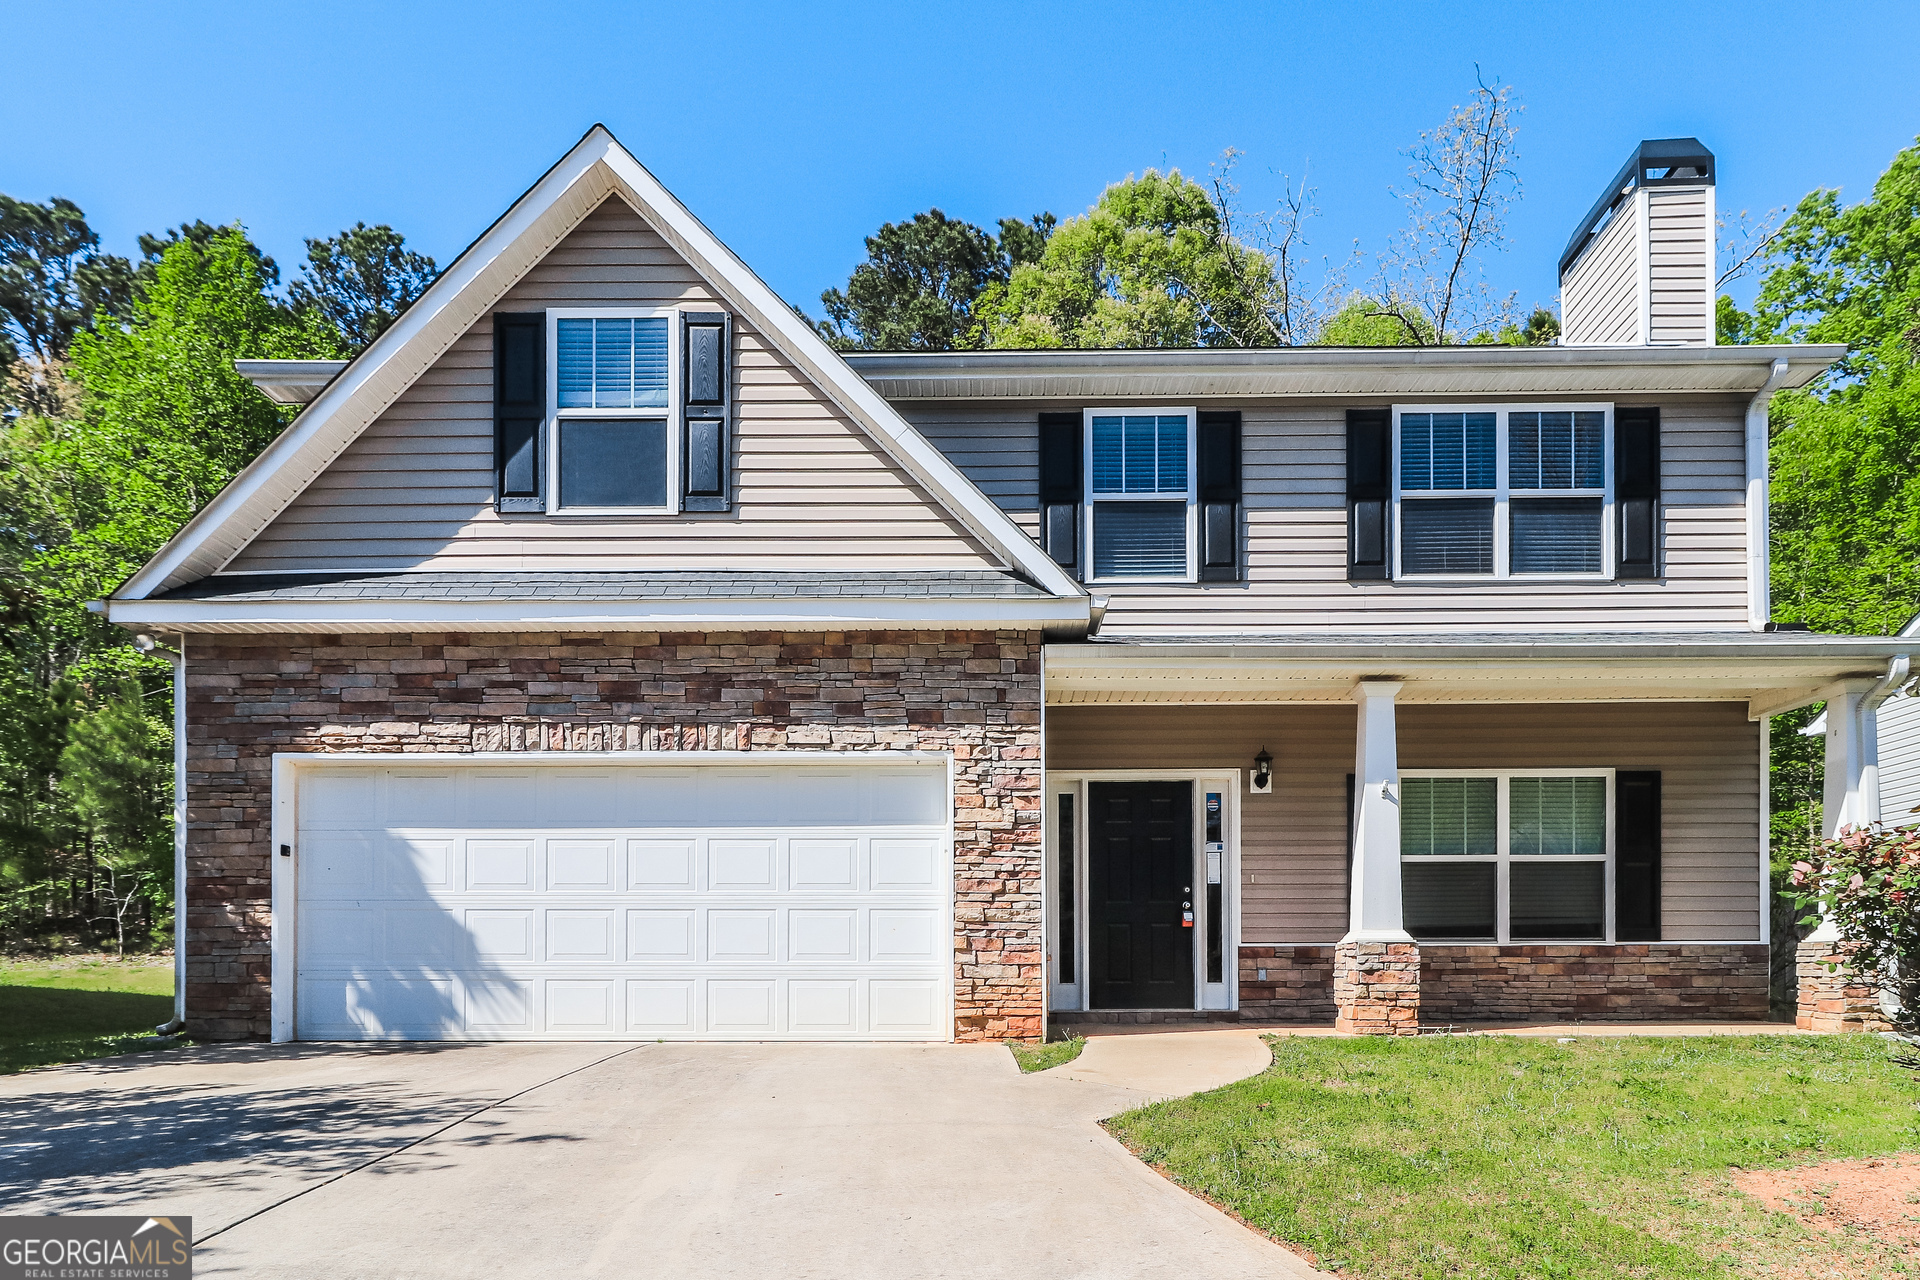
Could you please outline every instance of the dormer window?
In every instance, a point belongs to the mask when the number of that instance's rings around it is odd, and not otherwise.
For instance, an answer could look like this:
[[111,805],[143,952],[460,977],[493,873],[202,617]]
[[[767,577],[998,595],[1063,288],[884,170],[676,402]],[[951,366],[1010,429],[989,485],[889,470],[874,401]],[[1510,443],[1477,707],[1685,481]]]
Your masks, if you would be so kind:
[[677,509],[673,480],[678,470],[679,431],[673,430],[671,407],[677,402],[674,313],[662,311],[591,311],[549,310],[554,390],[550,448],[552,460],[547,510],[561,514],[665,513]]

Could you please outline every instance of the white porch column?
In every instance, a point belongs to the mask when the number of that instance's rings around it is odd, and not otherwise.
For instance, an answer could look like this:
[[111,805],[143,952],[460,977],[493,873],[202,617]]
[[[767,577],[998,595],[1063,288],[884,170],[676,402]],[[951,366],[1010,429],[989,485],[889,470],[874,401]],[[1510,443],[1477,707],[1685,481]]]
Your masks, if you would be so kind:
[[1822,830],[1824,838],[1834,839],[1844,826],[1864,826],[1879,819],[1879,802],[1876,713],[1868,697],[1881,682],[1865,677],[1839,681],[1827,691]]
[[1412,942],[1403,925],[1400,857],[1400,781],[1398,772],[1395,697],[1403,684],[1389,680],[1365,680],[1356,685],[1352,696],[1359,703],[1355,774],[1355,804],[1349,933],[1344,942]]

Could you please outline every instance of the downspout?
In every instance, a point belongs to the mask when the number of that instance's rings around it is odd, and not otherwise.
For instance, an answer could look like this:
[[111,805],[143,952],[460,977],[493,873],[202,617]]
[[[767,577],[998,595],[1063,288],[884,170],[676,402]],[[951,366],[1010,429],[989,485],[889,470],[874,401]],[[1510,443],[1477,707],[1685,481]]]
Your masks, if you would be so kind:
[[1910,674],[1910,655],[1898,654],[1891,658],[1886,672],[1860,702],[1859,709],[1865,746],[1860,788],[1862,816],[1869,822],[1881,822],[1878,761],[1877,708],[1908,682]]
[[186,1025],[185,970],[187,927],[187,737],[185,632],[178,636],[176,649],[164,649],[148,635],[135,636],[135,645],[144,651],[165,654],[173,669],[173,773],[174,899],[174,972],[175,986],[173,1019],[154,1028],[157,1034],[168,1035],[182,1031]]
[[1772,361],[1767,379],[1751,398],[1745,414],[1745,446],[1747,477],[1747,561],[1749,625],[1752,632],[1764,631],[1770,619],[1769,464],[1768,410],[1771,396],[1789,374],[1789,363],[1784,358]]

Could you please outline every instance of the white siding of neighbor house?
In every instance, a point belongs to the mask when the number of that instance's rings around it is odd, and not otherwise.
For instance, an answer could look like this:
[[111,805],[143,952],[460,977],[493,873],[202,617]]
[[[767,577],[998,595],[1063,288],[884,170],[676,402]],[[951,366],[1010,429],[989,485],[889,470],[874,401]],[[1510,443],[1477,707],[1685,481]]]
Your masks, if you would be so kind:
[[[1660,771],[1662,778],[1662,936],[1670,941],[1755,940],[1759,935],[1759,732],[1739,703],[1647,703],[1639,704],[1403,705],[1397,713],[1401,768],[1605,768]],[[1248,768],[1263,745],[1276,757],[1272,795],[1241,795],[1242,942],[1249,945],[1332,944],[1347,931],[1346,776],[1353,771],[1355,710],[1328,704],[1184,707],[1057,706],[1048,708],[1046,753],[1049,770]]]
[[1920,824],[1920,813],[1913,812],[1920,803],[1920,698],[1899,695],[1883,703],[1877,713],[1877,728],[1880,805],[1882,821],[1893,826]]
[[1638,200],[1638,195],[1617,206],[1611,221],[1576,260],[1562,281],[1563,342],[1572,345],[1628,345],[1640,342],[1641,300]]
[[[1349,583],[1346,578],[1345,411],[1382,400],[1210,403],[1207,407],[1241,409],[1246,582],[1181,585],[1102,583],[1094,589],[1112,600],[1103,627],[1110,633],[1227,633],[1292,629],[1469,630],[1746,628],[1744,401],[1734,397],[1689,397],[1661,405],[1663,580],[1618,582]],[[899,404],[901,413],[1021,524],[1035,528],[1038,486],[1038,413],[1082,407],[1060,402],[934,404],[914,401]]]
[[[735,510],[725,513],[622,517],[499,515],[492,508],[492,319],[488,315],[472,328],[227,567],[227,571],[426,569],[472,570],[702,568],[978,568],[998,562],[741,317],[735,316],[736,393]],[[624,201],[610,197],[525,276],[494,309],[509,312],[557,307],[719,305],[716,294]]]
[[1706,189],[1648,188],[1647,193],[1650,342],[1656,345],[1706,345],[1714,342],[1714,292],[1711,274],[1713,228],[1710,217],[1709,194]]

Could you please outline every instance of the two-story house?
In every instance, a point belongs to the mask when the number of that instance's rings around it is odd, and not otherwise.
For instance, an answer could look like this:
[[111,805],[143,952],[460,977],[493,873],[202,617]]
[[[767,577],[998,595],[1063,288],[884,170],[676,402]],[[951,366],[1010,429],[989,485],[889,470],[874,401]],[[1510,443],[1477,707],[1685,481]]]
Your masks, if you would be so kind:
[[1820,698],[1861,720],[1905,642],[1768,628],[1764,438],[1768,395],[1819,375],[1841,348],[1713,345],[1713,159],[1695,143],[1642,144],[1563,258],[1565,343],[1544,348],[1029,351],[838,355],[601,128],[592,129],[355,361],[248,364],[266,393],[306,406],[290,428],[104,607],[181,656],[184,1017],[203,1037],[976,1039],[1040,1035],[1049,1018],[1334,1020],[1357,1031],[1489,1018],[1760,1018],[1767,1012],[1767,715]]

